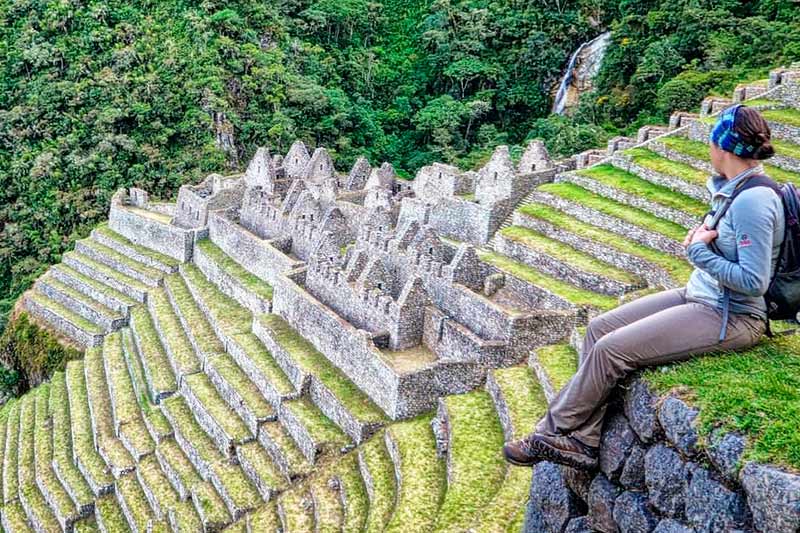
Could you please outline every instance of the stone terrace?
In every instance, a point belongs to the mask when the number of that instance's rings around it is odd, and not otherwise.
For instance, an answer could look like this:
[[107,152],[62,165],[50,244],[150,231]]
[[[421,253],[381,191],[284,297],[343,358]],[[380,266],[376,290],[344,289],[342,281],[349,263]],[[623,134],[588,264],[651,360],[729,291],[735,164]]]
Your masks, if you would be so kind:
[[[706,210],[703,184],[709,172],[705,142],[713,115],[730,102],[717,98],[706,100],[699,115],[676,113],[668,128],[645,127],[636,139],[615,138],[606,151],[591,151],[563,161],[550,161],[541,143],[533,143],[516,165],[502,146],[478,173],[437,164],[423,169],[411,186],[396,179],[389,164],[374,168],[360,159],[347,176],[338,173],[322,147],[310,154],[299,142],[283,157],[260,149],[243,176],[211,176],[199,186],[182,188],[175,204],[151,202],[143,190],[120,191],[113,199],[109,219],[46,273],[24,297],[25,308],[38,319],[86,348],[85,358],[0,410],[1,516],[4,531],[522,531],[727,531],[794,532],[800,528],[800,478],[786,468],[755,462],[737,465],[752,443],[737,433],[716,433],[709,443],[697,432],[698,409],[647,377],[632,382],[606,423],[600,473],[589,478],[544,462],[532,470],[507,466],[499,453],[503,442],[529,432],[552,397],[576,370],[581,326],[594,315],[640,293],[683,284],[691,271],[679,244],[687,230]],[[800,182],[800,70],[778,69],[765,82],[738,86],[732,98],[762,108],[773,129],[778,153],[766,170],[779,181]],[[798,342],[790,338],[771,347],[796,356]]]

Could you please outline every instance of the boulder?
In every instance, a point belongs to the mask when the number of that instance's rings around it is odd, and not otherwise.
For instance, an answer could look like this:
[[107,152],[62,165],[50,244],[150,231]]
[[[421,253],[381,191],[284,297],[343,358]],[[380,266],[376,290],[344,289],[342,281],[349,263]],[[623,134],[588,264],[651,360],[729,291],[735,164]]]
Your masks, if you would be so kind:
[[578,498],[568,486],[559,466],[549,462],[540,462],[534,468],[525,527],[525,533],[562,533],[571,519],[580,515],[580,503]]
[[695,533],[695,530],[675,520],[671,519],[662,519],[653,531],[653,533]]
[[656,409],[658,398],[650,389],[646,382],[640,378],[636,378],[630,385],[624,399],[624,412],[631,427],[642,441],[646,443],[650,443],[660,435],[661,431],[657,416],[657,409]]
[[617,533],[618,529],[613,516],[614,502],[621,492],[621,489],[608,480],[605,475],[600,474],[595,477],[590,486],[587,504],[588,504],[588,523],[595,530],[604,533]]
[[662,402],[658,411],[658,419],[669,442],[687,456],[694,456],[697,452],[698,435],[694,425],[694,421],[699,413],[697,409],[690,407],[680,399],[670,396]]
[[588,524],[588,520],[586,516],[572,519],[567,526],[564,533],[594,533],[594,531]]
[[654,514],[649,510],[646,498],[641,494],[636,492],[626,491],[621,494],[615,501],[613,514],[615,522],[617,523],[620,533],[648,533],[652,532],[658,521]]
[[626,489],[644,490],[645,486],[645,460],[646,450],[642,445],[637,442],[632,448],[623,468],[619,481]]
[[619,479],[620,474],[631,451],[637,440],[636,436],[626,418],[619,412],[606,419],[601,438],[599,461],[600,468],[607,478],[614,481]]
[[709,440],[709,445],[707,449],[707,455],[715,467],[730,481],[736,481],[741,459],[746,446],[746,438],[736,433],[728,433],[718,430],[712,433]]
[[740,477],[741,483],[747,495],[747,502],[752,512],[754,524],[757,530],[772,533],[796,533],[800,528],[800,476],[782,471],[774,467],[749,462],[742,470]]
[[663,444],[657,444],[649,449],[645,457],[645,480],[649,496],[649,501],[653,507],[668,517],[673,518],[680,518],[684,517],[685,502],[690,475],[688,467],[677,452]]
[[717,480],[710,471],[698,466],[693,468],[686,498],[685,513],[688,521],[698,533],[711,533],[719,531],[729,531],[744,526],[747,519],[747,508],[742,494],[729,489]]

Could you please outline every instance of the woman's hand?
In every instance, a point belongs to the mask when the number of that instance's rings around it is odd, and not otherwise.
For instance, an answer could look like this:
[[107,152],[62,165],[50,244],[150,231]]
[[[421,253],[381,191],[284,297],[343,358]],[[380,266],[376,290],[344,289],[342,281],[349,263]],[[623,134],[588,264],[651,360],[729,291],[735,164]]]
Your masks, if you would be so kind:
[[708,229],[704,223],[702,226],[699,226],[694,230],[690,240],[690,245],[698,242],[702,242],[706,244],[710,244],[713,240],[717,238],[718,232],[715,230]]
[[687,232],[686,236],[682,244],[683,244],[684,248],[687,248],[691,243],[694,235],[697,230],[703,227],[703,224],[700,224],[695,227]]

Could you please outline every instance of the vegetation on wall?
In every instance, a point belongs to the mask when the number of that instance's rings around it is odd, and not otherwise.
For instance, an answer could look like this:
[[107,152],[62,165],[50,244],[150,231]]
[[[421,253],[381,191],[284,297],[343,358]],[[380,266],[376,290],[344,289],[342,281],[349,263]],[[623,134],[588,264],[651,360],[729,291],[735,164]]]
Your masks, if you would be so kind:
[[[697,0],[596,0],[523,2],[516,0],[240,0],[86,1],[0,0],[0,207],[0,316],[5,316],[19,294],[105,215],[110,196],[120,186],[138,185],[161,197],[171,197],[181,183],[198,180],[212,170],[240,168],[259,144],[284,151],[295,138],[329,147],[343,170],[363,153],[375,163],[386,159],[407,176],[434,159],[471,167],[484,159],[497,143],[522,144],[527,138],[542,137],[556,156],[601,144],[611,134],[630,131],[645,120],[664,120],[672,109],[694,107],[707,92],[727,90],[741,76],[762,76],[768,66],[800,58],[799,10],[791,0],[745,2]],[[594,91],[585,97],[574,117],[548,117],[552,90],[573,48],[609,27],[613,38]]]
[[21,393],[47,379],[55,372],[65,368],[67,361],[81,357],[80,352],[59,342],[53,334],[37,325],[28,314],[23,312],[10,322],[0,340],[0,395]]

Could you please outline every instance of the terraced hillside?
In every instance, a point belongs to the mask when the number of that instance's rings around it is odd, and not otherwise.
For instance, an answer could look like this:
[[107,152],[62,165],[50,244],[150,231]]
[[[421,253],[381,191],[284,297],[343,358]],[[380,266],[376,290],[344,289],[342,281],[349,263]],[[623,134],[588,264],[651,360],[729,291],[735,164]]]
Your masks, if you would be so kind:
[[[41,278],[23,302],[32,315],[87,347],[85,358],[0,410],[0,452],[2,468],[2,526],[6,532],[33,531],[444,531],[506,532],[522,530],[532,470],[506,466],[500,453],[503,442],[529,432],[550,399],[575,371],[580,328],[572,335],[573,342],[539,347],[521,360],[490,365],[478,388],[440,398],[420,415],[395,421],[354,380],[364,377],[343,371],[318,349],[318,337],[303,336],[273,306],[278,289],[226,252],[213,232],[177,233],[168,209],[128,207],[127,215],[152,222],[188,238],[158,252],[102,225]],[[480,261],[506,281],[504,288],[485,298],[501,309],[519,314],[518,291],[536,293],[542,314],[558,309],[571,326],[642,292],[683,284],[691,271],[679,242],[706,208],[703,186],[709,170],[704,143],[710,116],[724,105],[718,98],[707,101],[701,115],[676,115],[670,128],[644,128],[639,139],[615,139],[607,151],[579,154],[571,171],[563,161],[551,182],[530,189],[487,244],[476,249]],[[798,127],[800,71],[780,71],[770,83],[738,87],[734,96],[768,111],[779,154],[766,170],[780,181],[800,181],[800,131]],[[800,468],[790,422],[776,420],[782,429],[768,441],[752,438],[748,458]],[[431,369],[428,351],[400,350],[390,362],[397,371]],[[786,381],[796,383],[798,362],[793,343],[766,344],[782,352]],[[721,417],[718,403],[698,386],[697,400],[705,412]],[[180,260],[183,241],[193,246],[192,261]],[[748,415],[757,407],[746,397],[737,405]],[[675,384],[662,376],[653,385],[666,391]],[[719,381],[736,368],[716,367]],[[303,263],[287,253],[290,269]]]

